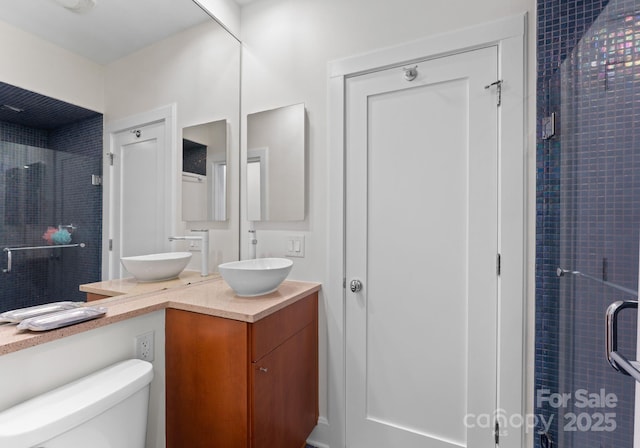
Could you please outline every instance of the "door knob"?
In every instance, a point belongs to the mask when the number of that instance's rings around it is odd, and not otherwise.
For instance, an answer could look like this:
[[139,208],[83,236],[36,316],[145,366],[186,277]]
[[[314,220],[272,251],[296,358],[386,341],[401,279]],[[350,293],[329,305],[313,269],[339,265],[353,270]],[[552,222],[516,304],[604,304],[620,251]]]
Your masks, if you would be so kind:
[[350,282],[350,288],[351,292],[356,293],[361,291],[363,286],[361,281],[356,279],[355,279]]

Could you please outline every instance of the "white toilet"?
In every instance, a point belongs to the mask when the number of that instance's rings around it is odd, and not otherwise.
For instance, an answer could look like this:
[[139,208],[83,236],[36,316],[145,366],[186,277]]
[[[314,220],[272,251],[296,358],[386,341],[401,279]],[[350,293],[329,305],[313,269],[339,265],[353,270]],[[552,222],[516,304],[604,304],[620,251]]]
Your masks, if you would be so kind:
[[145,444],[149,390],[149,384],[153,377],[152,364],[141,360],[133,359],[118,363],[73,382],[17,405],[0,413],[0,448],[143,448]]

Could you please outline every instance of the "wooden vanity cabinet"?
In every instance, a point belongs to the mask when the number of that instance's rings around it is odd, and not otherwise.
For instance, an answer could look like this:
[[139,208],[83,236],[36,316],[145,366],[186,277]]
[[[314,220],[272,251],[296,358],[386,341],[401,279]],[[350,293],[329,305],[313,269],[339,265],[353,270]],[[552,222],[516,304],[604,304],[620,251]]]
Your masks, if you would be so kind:
[[104,295],[95,293],[86,293],[86,301],[89,302],[103,299],[111,297],[111,296]]
[[196,447],[246,448],[300,448],[305,446],[306,438],[315,426],[318,418],[318,347],[317,292],[312,294],[254,323],[250,323],[173,309],[166,310],[166,420],[168,448]]

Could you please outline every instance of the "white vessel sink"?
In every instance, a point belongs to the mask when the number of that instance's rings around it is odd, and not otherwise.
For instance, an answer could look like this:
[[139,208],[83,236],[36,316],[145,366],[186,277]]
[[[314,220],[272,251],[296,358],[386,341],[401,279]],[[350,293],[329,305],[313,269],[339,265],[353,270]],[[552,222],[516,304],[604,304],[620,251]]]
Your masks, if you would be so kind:
[[293,265],[292,260],[281,258],[261,258],[225,263],[218,266],[219,272],[223,278],[236,293],[238,296],[247,297],[252,297],[267,294],[276,290],[289,273]]
[[163,253],[126,257],[122,257],[121,262],[126,270],[140,282],[151,282],[168,280],[177,278],[187,265],[192,255],[190,252],[170,252],[168,253]]

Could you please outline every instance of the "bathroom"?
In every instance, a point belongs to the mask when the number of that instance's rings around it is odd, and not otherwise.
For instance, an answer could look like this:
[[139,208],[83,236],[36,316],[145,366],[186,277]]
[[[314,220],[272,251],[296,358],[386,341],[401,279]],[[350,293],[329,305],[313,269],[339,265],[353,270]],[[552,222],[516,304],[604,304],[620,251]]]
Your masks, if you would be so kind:
[[[173,68],[159,51],[139,54],[104,65],[87,60],[0,20],[0,37],[12,45],[0,45],[1,60],[14,62],[0,66],[0,81],[102,113],[106,124],[176,102],[179,128],[224,118],[231,123],[230,141],[236,166],[246,148],[246,114],[304,102],[307,116],[307,180],[306,215],[303,221],[258,223],[257,227],[257,256],[283,256],[288,235],[304,235],[305,258],[296,258],[290,278],[322,283],[320,314],[320,423],[308,441],[316,446],[345,446],[343,356],[341,349],[343,324],[339,310],[343,299],[341,289],[329,286],[343,275],[330,269],[335,257],[336,173],[342,165],[332,150],[335,123],[330,101],[328,65],[334,61],[500,20],[526,15],[526,81],[522,96],[527,117],[521,139],[525,141],[521,156],[524,169],[516,174],[523,190],[524,229],[520,244],[523,254],[522,305],[526,320],[518,348],[524,364],[521,382],[522,412],[534,413],[535,389],[557,387],[559,353],[548,354],[551,381],[537,374],[539,342],[545,332],[535,330],[540,323],[554,327],[554,309],[541,308],[541,287],[567,288],[555,274],[556,267],[599,274],[601,265],[590,272],[581,266],[560,265],[559,253],[546,254],[555,261],[545,265],[544,275],[537,268],[540,246],[559,247],[559,229],[549,226],[547,236],[538,233],[540,220],[540,188],[554,188],[541,177],[539,165],[545,163],[544,145],[559,145],[562,122],[558,122],[558,139],[541,140],[541,117],[550,114],[548,94],[538,87],[540,38],[535,31],[548,29],[538,22],[544,4],[556,6],[555,15],[591,13],[590,23],[609,2],[537,2],[530,0],[474,2],[460,0],[434,3],[417,0],[371,2],[363,0],[258,0],[238,5],[222,1],[205,3],[241,41],[242,61],[236,65],[242,95],[235,107],[218,117],[203,98],[217,96],[209,80],[220,71],[206,63],[206,53],[195,51],[185,55],[191,67]],[[0,399],[0,409],[131,355],[131,341],[138,333],[156,331],[155,378],[152,384],[147,447],[164,447],[164,391],[163,314],[154,313],[0,357],[0,369],[7,393]],[[229,221],[211,224],[211,264],[249,256],[249,235],[240,176],[238,171],[230,182]],[[501,446],[548,446],[535,429],[504,437]],[[596,437],[593,445],[572,445],[556,431],[548,435],[554,446],[627,446]],[[582,28],[550,38],[552,42],[577,41],[589,26],[581,21]],[[198,227],[178,219],[173,224],[176,233],[186,233]],[[637,278],[633,272],[628,278],[611,280],[635,291]],[[610,370],[627,394],[632,381]],[[633,415],[616,419],[628,436]],[[168,85],[160,89],[148,82],[152,73]],[[619,300],[614,291],[604,290],[607,300]],[[550,64],[560,64],[562,56],[554,55]],[[616,259],[608,255],[612,274]],[[630,240],[628,246],[638,248],[637,240]],[[552,182],[555,178],[550,170],[544,171]],[[168,251],[179,249],[166,241]],[[553,15],[548,21],[565,22]],[[408,245],[417,235],[407,235]],[[77,353],[83,353],[82,361],[78,362]],[[78,224],[78,234],[86,229]],[[392,235],[401,242],[401,234]],[[50,225],[77,223],[69,221]],[[505,84],[504,95],[510,95]]]

